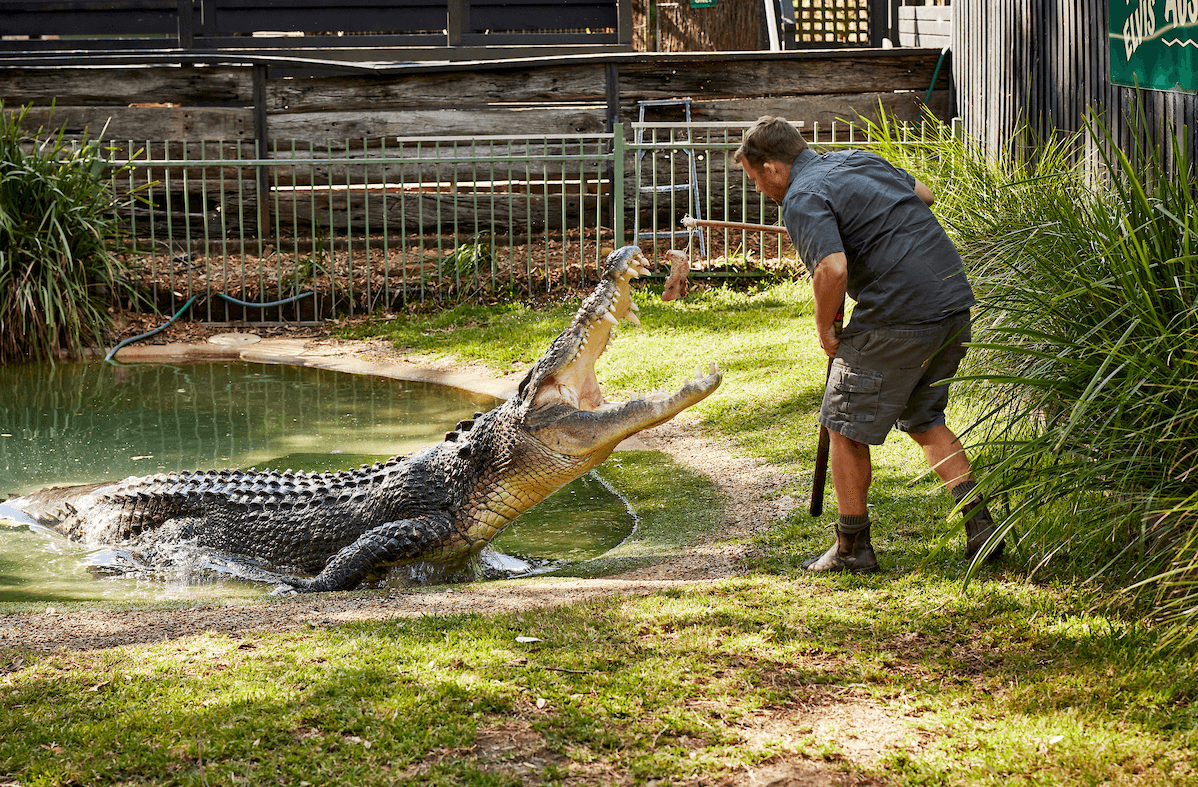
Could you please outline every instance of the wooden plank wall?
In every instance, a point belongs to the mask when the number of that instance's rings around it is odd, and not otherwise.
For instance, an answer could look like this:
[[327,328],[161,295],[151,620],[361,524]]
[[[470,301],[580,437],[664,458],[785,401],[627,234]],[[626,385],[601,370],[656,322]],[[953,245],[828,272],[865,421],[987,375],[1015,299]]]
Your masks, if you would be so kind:
[[[901,119],[917,120],[940,52],[930,49],[769,53],[716,53],[607,55],[448,65],[416,65],[382,70],[344,68],[335,73],[308,74],[278,66],[269,66],[263,92],[267,137],[279,144],[338,141],[386,136],[593,132],[605,130],[607,119],[607,68],[614,65],[618,73],[619,119],[627,124],[636,118],[637,100],[691,97],[696,121],[753,119],[766,111],[827,126],[833,118],[874,117],[879,102]],[[33,104],[30,123],[45,122],[54,103],[54,124],[66,124],[71,135],[89,128],[93,137],[107,122],[109,139],[167,139],[177,141],[252,139],[255,135],[253,70],[250,66],[152,64],[133,66],[60,68],[0,67],[0,98],[8,109]],[[947,68],[931,98],[931,108],[947,118]]]
[[[1135,143],[1127,115],[1142,103],[1147,126],[1155,135],[1153,142],[1168,151],[1167,134],[1179,134],[1192,152],[1198,149],[1198,96],[1178,92],[1140,91],[1110,84],[1107,0],[1012,0],[1000,4],[990,0],[955,0],[953,7],[953,73],[960,110],[967,131],[992,148],[1006,142],[1020,125],[1026,124],[1040,136],[1057,130],[1071,132],[1082,129],[1086,111],[1092,109],[1102,114],[1120,148],[1130,151]],[[1096,153],[1087,143],[1086,156]]]
[[900,6],[899,13],[900,46],[910,46],[943,48],[951,43],[951,30],[952,6]]
[[[187,226],[179,212],[184,204],[207,215],[200,225],[230,230],[232,205],[249,234],[259,209],[273,210],[260,201],[264,176],[290,187],[349,183],[348,169],[359,182],[363,169],[318,164],[258,171],[235,162],[256,157],[252,144],[264,131],[277,159],[403,157],[397,137],[585,134],[605,132],[608,120],[607,76],[615,65],[620,119],[631,141],[640,100],[692,97],[692,121],[751,121],[766,113],[827,129],[840,120],[877,117],[879,105],[897,119],[918,122],[940,52],[932,49],[881,49],[812,53],[707,53],[594,56],[532,61],[425,65],[379,70],[358,67],[311,73],[269,65],[264,82],[251,66],[158,64],[146,66],[0,69],[0,96],[7,110],[32,103],[25,124],[31,129],[64,125],[68,136],[88,135],[146,150],[142,158],[222,159],[232,165],[202,173],[155,169],[159,193],[158,220],[175,215],[175,231]],[[412,231],[481,212],[522,223],[545,199],[507,200],[472,192],[393,196],[386,204],[356,189],[334,199],[325,194],[273,197],[290,201],[284,207],[273,206],[274,219],[296,233],[316,223],[349,232],[358,221],[377,229],[385,218]],[[704,180],[717,204],[739,205],[745,187],[738,168],[730,179],[723,160],[710,164]],[[374,182],[398,183],[401,176],[436,184],[447,169],[430,163],[417,168],[406,165],[372,166]],[[553,176],[602,190],[594,172],[582,173],[577,162],[556,164]],[[636,206],[635,156],[625,159],[624,203],[628,211]],[[947,117],[947,68],[942,70],[930,105]],[[676,108],[647,114],[649,120],[679,121]],[[555,214],[543,223],[557,227],[578,217]],[[657,207],[668,214],[671,205],[665,200]],[[172,196],[187,191],[187,202]],[[255,113],[255,94],[263,111]],[[258,224],[271,224],[264,213]]]

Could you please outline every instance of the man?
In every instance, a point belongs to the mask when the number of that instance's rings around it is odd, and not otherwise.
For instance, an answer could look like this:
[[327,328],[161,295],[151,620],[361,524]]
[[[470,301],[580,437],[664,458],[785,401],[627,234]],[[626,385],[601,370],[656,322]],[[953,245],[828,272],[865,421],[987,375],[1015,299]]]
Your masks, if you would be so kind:
[[[810,571],[872,572],[879,568],[870,538],[867,496],[872,477],[870,445],[881,445],[892,426],[906,432],[922,448],[929,463],[959,503],[969,500],[965,508],[966,557],[972,559],[994,531],[994,524],[977,488],[966,454],[956,435],[945,425],[948,385],[933,385],[955,374],[970,336],[970,307],[976,303],[958,252],[929,208],[935,198],[926,186],[876,155],[856,150],[817,155],[790,122],[766,115],[749,128],[734,156],[760,192],[779,203],[784,224],[813,281],[816,329],[821,347],[833,361],[818,420],[829,429],[831,452],[830,466],[839,510],[835,543],[824,554],[802,563]],[[846,293],[856,301],[849,324],[837,332]],[[1004,547],[1001,541],[986,558],[997,561]]]

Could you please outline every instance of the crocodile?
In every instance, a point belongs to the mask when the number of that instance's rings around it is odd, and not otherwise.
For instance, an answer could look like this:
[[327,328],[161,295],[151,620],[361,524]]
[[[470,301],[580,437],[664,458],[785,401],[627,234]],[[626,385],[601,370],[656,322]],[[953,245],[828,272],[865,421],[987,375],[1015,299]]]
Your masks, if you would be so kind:
[[494,409],[458,423],[440,444],[382,462],[332,474],[252,469],[175,472],[75,487],[51,488],[9,501],[5,506],[73,540],[92,546],[123,545],[146,561],[178,544],[188,544],[256,566],[284,588],[304,592],[348,590],[385,576],[392,566],[422,562],[443,566],[463,566],[518,516],[559,488],[603,462],[625,437],[666,421],[714,392],[722,379],[717,365],[685,382],[675,394],[656,393],[622,402],[608,401],[599,386],[594,368],[621,317],[638,324],[629,281],[649,272],[649,264],[637,246],[627,246],[613,251],[605,260],[598,285],[583,301],[572,321],[522,379],[514,395]]

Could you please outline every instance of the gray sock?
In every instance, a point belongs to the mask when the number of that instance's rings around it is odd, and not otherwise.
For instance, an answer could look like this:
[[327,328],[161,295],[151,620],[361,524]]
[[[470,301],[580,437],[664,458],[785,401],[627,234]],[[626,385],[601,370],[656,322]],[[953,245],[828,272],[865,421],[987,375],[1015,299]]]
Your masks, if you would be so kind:
[[970,498],[973,494],[977,487],[976,481],[969,479],[960,483],[950,490],[951,493],[958,504]]
[[870,526],[870,519],[868,513],[860,515],[852,515],[840,514],[837,529],[842,533],[847,535],[852,534],[868,529]]

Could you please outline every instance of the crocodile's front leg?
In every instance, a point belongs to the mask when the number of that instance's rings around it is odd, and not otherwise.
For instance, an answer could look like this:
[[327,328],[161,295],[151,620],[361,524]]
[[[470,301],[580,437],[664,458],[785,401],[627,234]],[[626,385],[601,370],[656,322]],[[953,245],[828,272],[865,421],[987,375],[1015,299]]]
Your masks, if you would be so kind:
[[408,558],[416,558],[427,553],[431,545],[442,543],[449,537],[453,525],[449,516],[444,511],[419,517],[386,523],[369,531],[331,557],[320,574],[312,578],[288,577],[283,579],[283,584],[301,592],[320,592],[353,589],[365,578],[378,569]]

